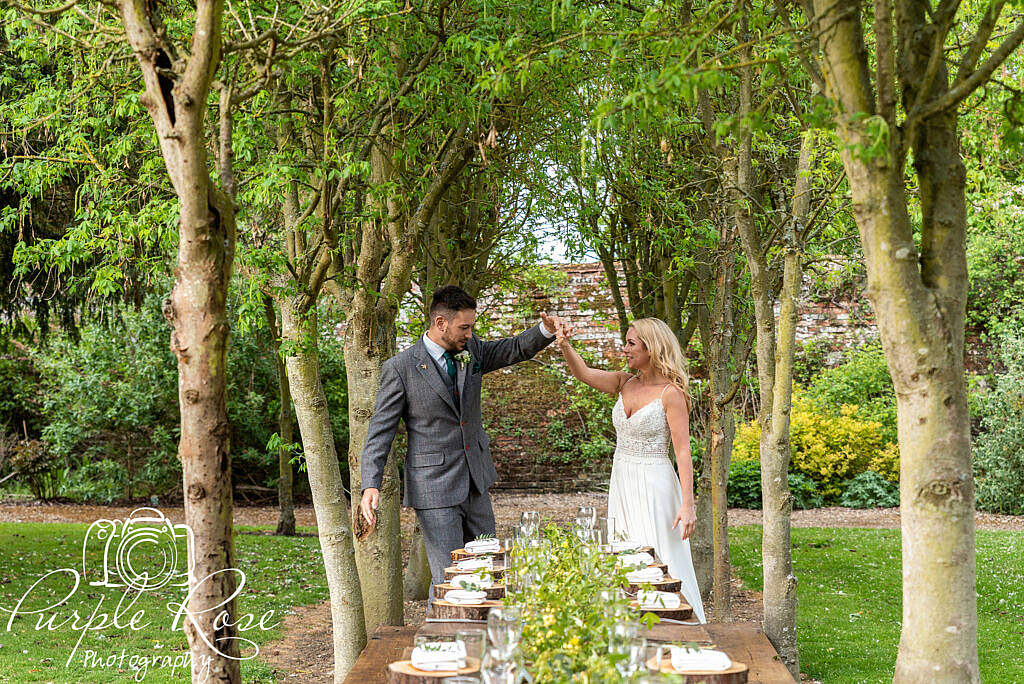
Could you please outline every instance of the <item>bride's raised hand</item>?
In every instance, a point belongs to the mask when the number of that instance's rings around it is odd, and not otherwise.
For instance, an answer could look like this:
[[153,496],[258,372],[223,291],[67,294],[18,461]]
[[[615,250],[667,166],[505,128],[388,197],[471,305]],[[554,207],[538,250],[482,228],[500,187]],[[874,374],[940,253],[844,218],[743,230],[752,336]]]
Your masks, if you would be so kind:
[[692,504],[683,504],[678,510],[674,519],[672,528],[675,529],[681,526],[681,538],[684,540],[688,539],[694,531],[696,523],[695,506]]

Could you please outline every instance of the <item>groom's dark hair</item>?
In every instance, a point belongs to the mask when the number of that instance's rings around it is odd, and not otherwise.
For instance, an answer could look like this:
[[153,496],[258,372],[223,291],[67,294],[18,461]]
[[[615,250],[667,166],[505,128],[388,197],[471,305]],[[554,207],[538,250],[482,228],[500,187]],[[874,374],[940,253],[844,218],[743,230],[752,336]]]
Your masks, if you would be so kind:
[[463,290],[455,285],[447,285],[434,292],[429,312],[431,325],[436,317],[440,315],[450,319],[458,311],[477,308],[476,300]]

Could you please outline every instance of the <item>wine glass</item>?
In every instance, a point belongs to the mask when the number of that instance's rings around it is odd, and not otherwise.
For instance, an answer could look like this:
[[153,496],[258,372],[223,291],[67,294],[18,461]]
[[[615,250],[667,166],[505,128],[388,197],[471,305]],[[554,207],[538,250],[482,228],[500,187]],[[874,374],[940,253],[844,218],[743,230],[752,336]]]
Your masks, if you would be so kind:
[[520,526],[525,536],[532,537],[537,534],[540,522],[540,517],[538,512],[533,510],[522,511],[520,522]]
[[583,505],[578,508],[577,514],[577,518],[585,518],[589,519],[589,527],[595,527],[597,518],[596,509],[594,506]]
[[662,664],[665,659],[669,654],[668,648],[663,642],[657,642],[651,641],[646,643],[644,662],[647,671],[652,675],[656,675],[660,676]]
[[502,606],[504,607],[490,609],[487,620],[487,632],[492,645],[504,659],[508,659],[514,651],[518,645],[522,634],[521,609],[517,606]]

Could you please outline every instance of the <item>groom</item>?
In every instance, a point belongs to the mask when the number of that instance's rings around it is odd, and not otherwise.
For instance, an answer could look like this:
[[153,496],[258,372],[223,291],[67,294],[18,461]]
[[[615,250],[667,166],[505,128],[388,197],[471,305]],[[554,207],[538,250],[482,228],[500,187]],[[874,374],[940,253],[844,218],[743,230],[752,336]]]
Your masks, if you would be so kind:
[[419,342],[383,363],[381,381],[361,460],[362,494],[360,509],[368,524],[374,525],[383,473],[400,418],[404,420],[409,438],[405,466],[405,492],[403,505],[414,507],[419,520],[432,573],[432,584],[444,583],[444,568],[451,564],[450,552],[482,534],[495,534],[495,522],[488,490],[497,477],[488,446],[490,439],[483,430],[480,405],[481,375],[531,358],[551,342],[560,319],[541,313],[542,323],[514,337],[493,341],[482,341],[472,333],[476,318],[476,301],[462,289],[449,285],[434,293],[429,313],[429,328]]

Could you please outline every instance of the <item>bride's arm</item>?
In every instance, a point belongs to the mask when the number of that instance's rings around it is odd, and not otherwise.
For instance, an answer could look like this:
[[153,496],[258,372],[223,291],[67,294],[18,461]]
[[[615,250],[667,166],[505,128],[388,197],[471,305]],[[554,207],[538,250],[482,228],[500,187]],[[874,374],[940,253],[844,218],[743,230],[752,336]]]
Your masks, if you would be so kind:
[[673,530],[681,525],[681,537],[686,540],[692,533],[696,522],[695,505],[693,491],[693,470],[689,436],[688,413],[686,402],[681,392],[674,386],[670,386],[666,392],[663,401],[675,451],[678,471],[682,492],[682,504],[673,521]]
[[613,395],[618,393],[622,385],[629,377],[628,373],[607,371],[589,367],[571,345],[571,331],[561,324],[556,332],[556,343],[566,361],[572,375],[586,384],[600,391]]

